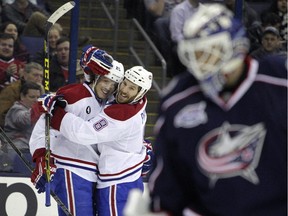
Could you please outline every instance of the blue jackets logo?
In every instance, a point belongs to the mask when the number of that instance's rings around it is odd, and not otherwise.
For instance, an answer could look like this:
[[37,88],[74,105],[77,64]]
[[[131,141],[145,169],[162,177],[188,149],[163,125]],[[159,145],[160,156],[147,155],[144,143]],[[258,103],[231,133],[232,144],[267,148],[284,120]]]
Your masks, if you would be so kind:
[[263,123],[259,123],[251,126],[243,125],[231,125],[226,121],[222,126],[211,131],[200,140],[198,149],[197,158],[200,169],[204,174],[210,178],[210,186],[214,186],[217,180],[221,178],[228,178],[237,176],[241,176],[252,183],[257,184],[259,183],[259,179],[255,171],[259,161],[266,132],[266,130]]
[[181,128],[179,127],[186,128],[190,128],[195,127],[201,124],[203,124],[207,122],[207,115],[205,112],[206,104],[205,102],[201,102],[199,103],[185,106],[181,111],[180,109],[179,113],[175,116],[174,122],[174,126],[177,128]]

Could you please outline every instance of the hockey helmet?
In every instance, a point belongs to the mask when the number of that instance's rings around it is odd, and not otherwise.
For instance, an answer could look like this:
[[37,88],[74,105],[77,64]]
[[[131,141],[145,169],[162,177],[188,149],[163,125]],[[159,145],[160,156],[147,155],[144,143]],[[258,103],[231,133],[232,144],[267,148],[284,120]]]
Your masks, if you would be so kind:
[[113,67],[108,71],[110,71],[107,75],[103,75],[106,77],[116,82],[116,83],[120,83],[123,80],[124,76],[124,68],[123,64],[115,60],[114,59],[112,63]]
[[135,66],[125,71],[124,75],[125,76],[123,77],[142,88],[140,90],[134,99],[131,103],[133,103],[141,99],[147,92],[152,86],[153,74],[145,69],[141,66]]

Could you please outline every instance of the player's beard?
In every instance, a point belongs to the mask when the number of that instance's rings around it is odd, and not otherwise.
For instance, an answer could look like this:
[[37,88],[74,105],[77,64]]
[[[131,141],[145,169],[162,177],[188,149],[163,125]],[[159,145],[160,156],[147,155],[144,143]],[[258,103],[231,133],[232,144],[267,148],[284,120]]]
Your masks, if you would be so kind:
[[133,98],[129,97],[129,96],[128,94],[124,94],[120,91],[118,91],[118,93],[116,95],[116,99],[117,103],[122,104],[126,104],[131,102],[132,100],[133,102],[134,96]]

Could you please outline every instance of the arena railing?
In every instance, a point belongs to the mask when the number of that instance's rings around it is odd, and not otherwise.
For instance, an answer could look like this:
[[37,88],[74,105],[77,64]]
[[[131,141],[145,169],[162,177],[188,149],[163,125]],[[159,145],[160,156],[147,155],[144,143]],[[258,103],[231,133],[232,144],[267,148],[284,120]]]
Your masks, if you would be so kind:
[[[155,79],[153,79],[153,85],[157,91],[160,96],[161,89],[163,89],[166,85],[167,69],[167,65],[166,61],[160,52],[141,25],[136,18],[132,18],[131,22],[130,31],[129,46],[129,50],[138,63],[145,68],[147,68],[150,66],[149,59],[150,56],[149,51],[152,51],[156,57],[160,60],[161,64],[162,72],[162,81],[161,86],[157,83]],[[135,34],[138,33],[142,34],[141,35],[149,46],[145,46],[144,57],[144,64],[137,50],[134,45],[135,45]]]
[[[117,57],[117,52],[118,38],[119,20],[119,0],[114,0],[114,13],[112,16],[112,11],[110,11],[105,2],[105,0],[99,0],[101,6],[106,15],[109,20],[114,32],[113,35],[113,57]],[[92,8],[92,2],[95,2],[92,0],[90,0],[88,4],[88,8]],[[91,10],[88,10],[88,17],[91,17]],[[87,26],[90,26],[90,19],[87,19]]]

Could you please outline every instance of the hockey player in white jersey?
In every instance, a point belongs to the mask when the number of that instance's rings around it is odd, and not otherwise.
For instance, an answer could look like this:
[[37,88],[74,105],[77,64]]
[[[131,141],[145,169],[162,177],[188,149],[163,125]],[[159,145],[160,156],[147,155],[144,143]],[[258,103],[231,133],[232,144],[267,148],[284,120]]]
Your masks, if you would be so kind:
[[147,117],[145,111],[147,100],[145,95],[152,85],[152,73],[139,66],[135,66],[125,72],[124,79],[119,85],[115,100],[107,105],[103,111],[102,111],[92,119],[86,121],[72,113],[68,112],[60,107],[50,107],[50,111],[54,110],[54,114],[51,120],[51,126],[60,132],[64,136],[71,141],[83,144],[84,147],[96,143],[100,156],[98,166],[98,176],[96,198],[97,196],[97,208],[99,216],[119,215],[123,215],[123,208],[126,203],[129,191],[135,187],[143,191],[143,183],[141,175],[143,163],[146,156],[146,149],[143,145],[144,129]]
[[[57,170],[52,181],[51,186],[53,190],[68,208],[73,215],[95,215],[95,210],[94,206],[95,201],[92,197],[95,190],[95,183],[97,179],[97,162],[99,157],[92,147],[80,145],[73,141],[69,141],[58,131],[50,129],[51,156],[55,159],[55,163]],[[86,120],[88,120],[95,116],[101,111],[108,100],[113,98],[113,94],[117,88],[117,84],[123,79],[124,72],[124,68],[122,64],[116,61],[104,51],[92,46],[89,46],[83,49],[83,54],[81,58],[81,66],[85,71],[85,75],[87,79],[94,77],[92,73],[104,75],[98,77],[93,81],[82,84],[71,84],[61,88],[57,91],[57,95],[63,99],[62,103],[67,103],[66,110]],[[46,181],[43,169],[44,162],[43,158],[45,150],[45,120],[42,115],[35,126],[30,142],[30,150],[36,164],[36,168],[32,175],[31,179],[40,193],[45,191],[45,183]],[[52,100],[50,94],[42,100]],[[59,207],[59,215],[65,215],[63,211]]]

